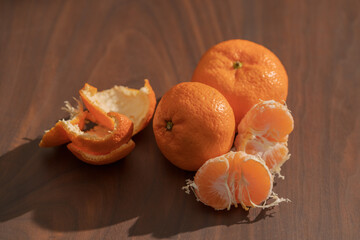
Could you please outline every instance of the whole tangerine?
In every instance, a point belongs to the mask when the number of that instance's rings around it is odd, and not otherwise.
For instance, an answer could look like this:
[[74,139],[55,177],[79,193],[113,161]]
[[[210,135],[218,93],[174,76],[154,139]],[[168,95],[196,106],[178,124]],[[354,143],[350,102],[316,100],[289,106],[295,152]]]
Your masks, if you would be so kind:
[[274,100],[278,102],[282,102],[286,101],[288,90],[288,77],[285,69],[278,57],[268,49],[263,46],[250,41],[237,39],[222,42],[210,48],[201,58],[193,74],[192,79],[193,82],[200,82],[213,87],[220,91],[226,98],[234,110],[237,125],[249,109],[254,105],[262,100]]
[[226,99],[220,92],[213,88],[202,83],[190,82],[183,82],[173,87],[163,96],[156,109],[153,122],[153,129],[157,144],[162,153],[171,163],[184,170],[194,171],[201,167],[206,160],[223,154],[229,151],[233,144],[235,132],[235,119],[233,111],[230,105]]

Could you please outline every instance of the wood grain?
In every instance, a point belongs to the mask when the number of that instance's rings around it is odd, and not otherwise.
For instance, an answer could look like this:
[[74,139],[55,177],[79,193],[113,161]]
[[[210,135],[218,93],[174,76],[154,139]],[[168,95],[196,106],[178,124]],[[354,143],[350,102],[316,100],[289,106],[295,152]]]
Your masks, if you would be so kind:
[[[50,1],[2,0],[0,6],[0,239],[122,239],[126,238],[233,239],[360,239],[360,167],[359,163],[360,135],[360,67],[360,2],[355,0],[343,1],[204,1],[200,0],[168,1],[164,0],[116,1]],[[278,180],[274,190],[281,195],[293,201],[263,212],[254,208],[248,212],[239,209],[217,212],[195,201],[194,196],[184,194],[181,189],[186,179],[192,177],[194,173],[182,171],[171,165],[160,153],[155,143],[151,125],[135,137],[136,148],[128,157],[115,164],[99,167],[87,165],[79,161],[63,146],[50,149],[39,149],[38,143],[43,131],[50,128],[57,120],[67,115],[60,110],[64,101],[78,95],[78,91],[86,81],[103,90],[116,84],[140,88],[144,78],[149,78],[158,99],[173,85],[190,79],[197,62],[206,49],[221,41],[234,38],[248,39],[263,44],[279,56],[288,71],[289,79],[288,105],[295,117],[295,129],[290,137],[289,146],[292,159],[282,168],[286,181]]]

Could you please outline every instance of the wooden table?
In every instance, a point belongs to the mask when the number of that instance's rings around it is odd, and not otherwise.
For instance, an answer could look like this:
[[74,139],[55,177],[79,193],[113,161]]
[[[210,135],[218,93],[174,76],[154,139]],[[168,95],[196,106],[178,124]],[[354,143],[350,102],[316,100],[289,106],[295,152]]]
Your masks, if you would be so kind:
[[[0,239],[122,239],[126,238],[235,239],[360,239],[360,140],[360,66],[360,2],[356,0],[348,1],[189,1],[68,1],[20,1],[2,0],[0,6]],[[275,192],[293,201],[265,211],[254,209],[246,212],[240,208],[217,212],[196,201],[193,195],[186,195],[181,189],[187,179],[195,173],[182,171],[169,163],[161,154],[156,145],[151,124],[142,132],[134,137],[136,148],[128,157],[112,165],[96,167],[80,162],[63,146],[47,149],[39,149],[38,144],[43,132],[67,114],[60,110],[64,101],[78,95],[78,90],[87,82],[103,90],[116,84],[137,88],[141,86],[144,78],[149,78],[158,99],[171,87],[177,83],[190,80],[195,66],[206,49],[219,42],[236,38],[248,39],[264,45],[273,51],[283,62],[289,75],[289,94],[287,103],[295,118],[295,129],[289,140],[291,158],[282,169],[286,179],[276,181]]]

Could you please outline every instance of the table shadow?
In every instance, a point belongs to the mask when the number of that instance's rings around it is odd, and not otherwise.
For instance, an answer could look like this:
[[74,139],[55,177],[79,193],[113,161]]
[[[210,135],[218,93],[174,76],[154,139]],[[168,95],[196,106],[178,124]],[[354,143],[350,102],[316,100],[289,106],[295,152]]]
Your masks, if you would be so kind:
[[[136,144],[135,150],[127,157],[116,163],[103,166],[94,166],[83,163],[75,158],[64,146],[46,149],[38,147],[39,139],[30,140],[26,143],[0,157],[0,167],[1,171],[0,180],[0,222],[9,221],[30,212],[33,220],[41,227],[55,231],[66,232],[101,228],[118,224],[128,224],[128,236],[137,236],[149,234],[157,238],[170,237],[180,233],[194,231],[213,226],[223,225],[230,226],[236,224],[251,224],[273,216],[273,210],[260,210],[254,209],[247,212],[239,208],[228,211],[216,211],[196,201],[194,196],[185,194],[181,187],[185,184],[185,179],[193,177],[194,173],[182,171],[169,163],[161,154],[156,145],[151,122],[148,127],[133,138]],[[123,223],[133,219],[130,223]]]

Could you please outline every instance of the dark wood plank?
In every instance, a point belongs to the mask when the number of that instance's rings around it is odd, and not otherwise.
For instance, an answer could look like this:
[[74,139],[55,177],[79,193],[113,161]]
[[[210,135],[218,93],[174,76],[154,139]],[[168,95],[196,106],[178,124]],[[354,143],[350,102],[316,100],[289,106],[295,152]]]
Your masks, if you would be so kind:
[[[360,239],[360,170],[359,159],[360,119],[359,115],[360,91],[360,29],[359,0],[339,1],[188,1],[145,0],[135,1],[15,1],[5,0],[0,3],[0,239],[119,239],[128,237],[141,238],[222,239]],[[64,146],[51,149],[39,149],[38,143],[43,131],[51,127],[57,120],[67,115],[60,110],[64,101],[78,95],[78,91],[86,81],[103,90],[116,84],[139,88],[148,77],[159,99],[171,86],[183,81],[189,81],[197,62],[206,49],[219,42],[234,38],[243,38],[265,45],[277,54],[286,67],[289,77],[289,91],[288,104],[295,117],[295,129],[290,137],[289,146],[292,157],[282,170],[287,180],[277,182],[275,191],[293,201],[266,211],[253,209],[248,212],[239,209],[217,212],[195,201],[194,196],[186,195],[181,189],[186,179],[192,177],[193,173],[182,171],[173,166],[162,156],[155,143],[151,125],[135,137],[136,148],[128,157],[112,165],[97,167],[84,164],[71,155]]]

